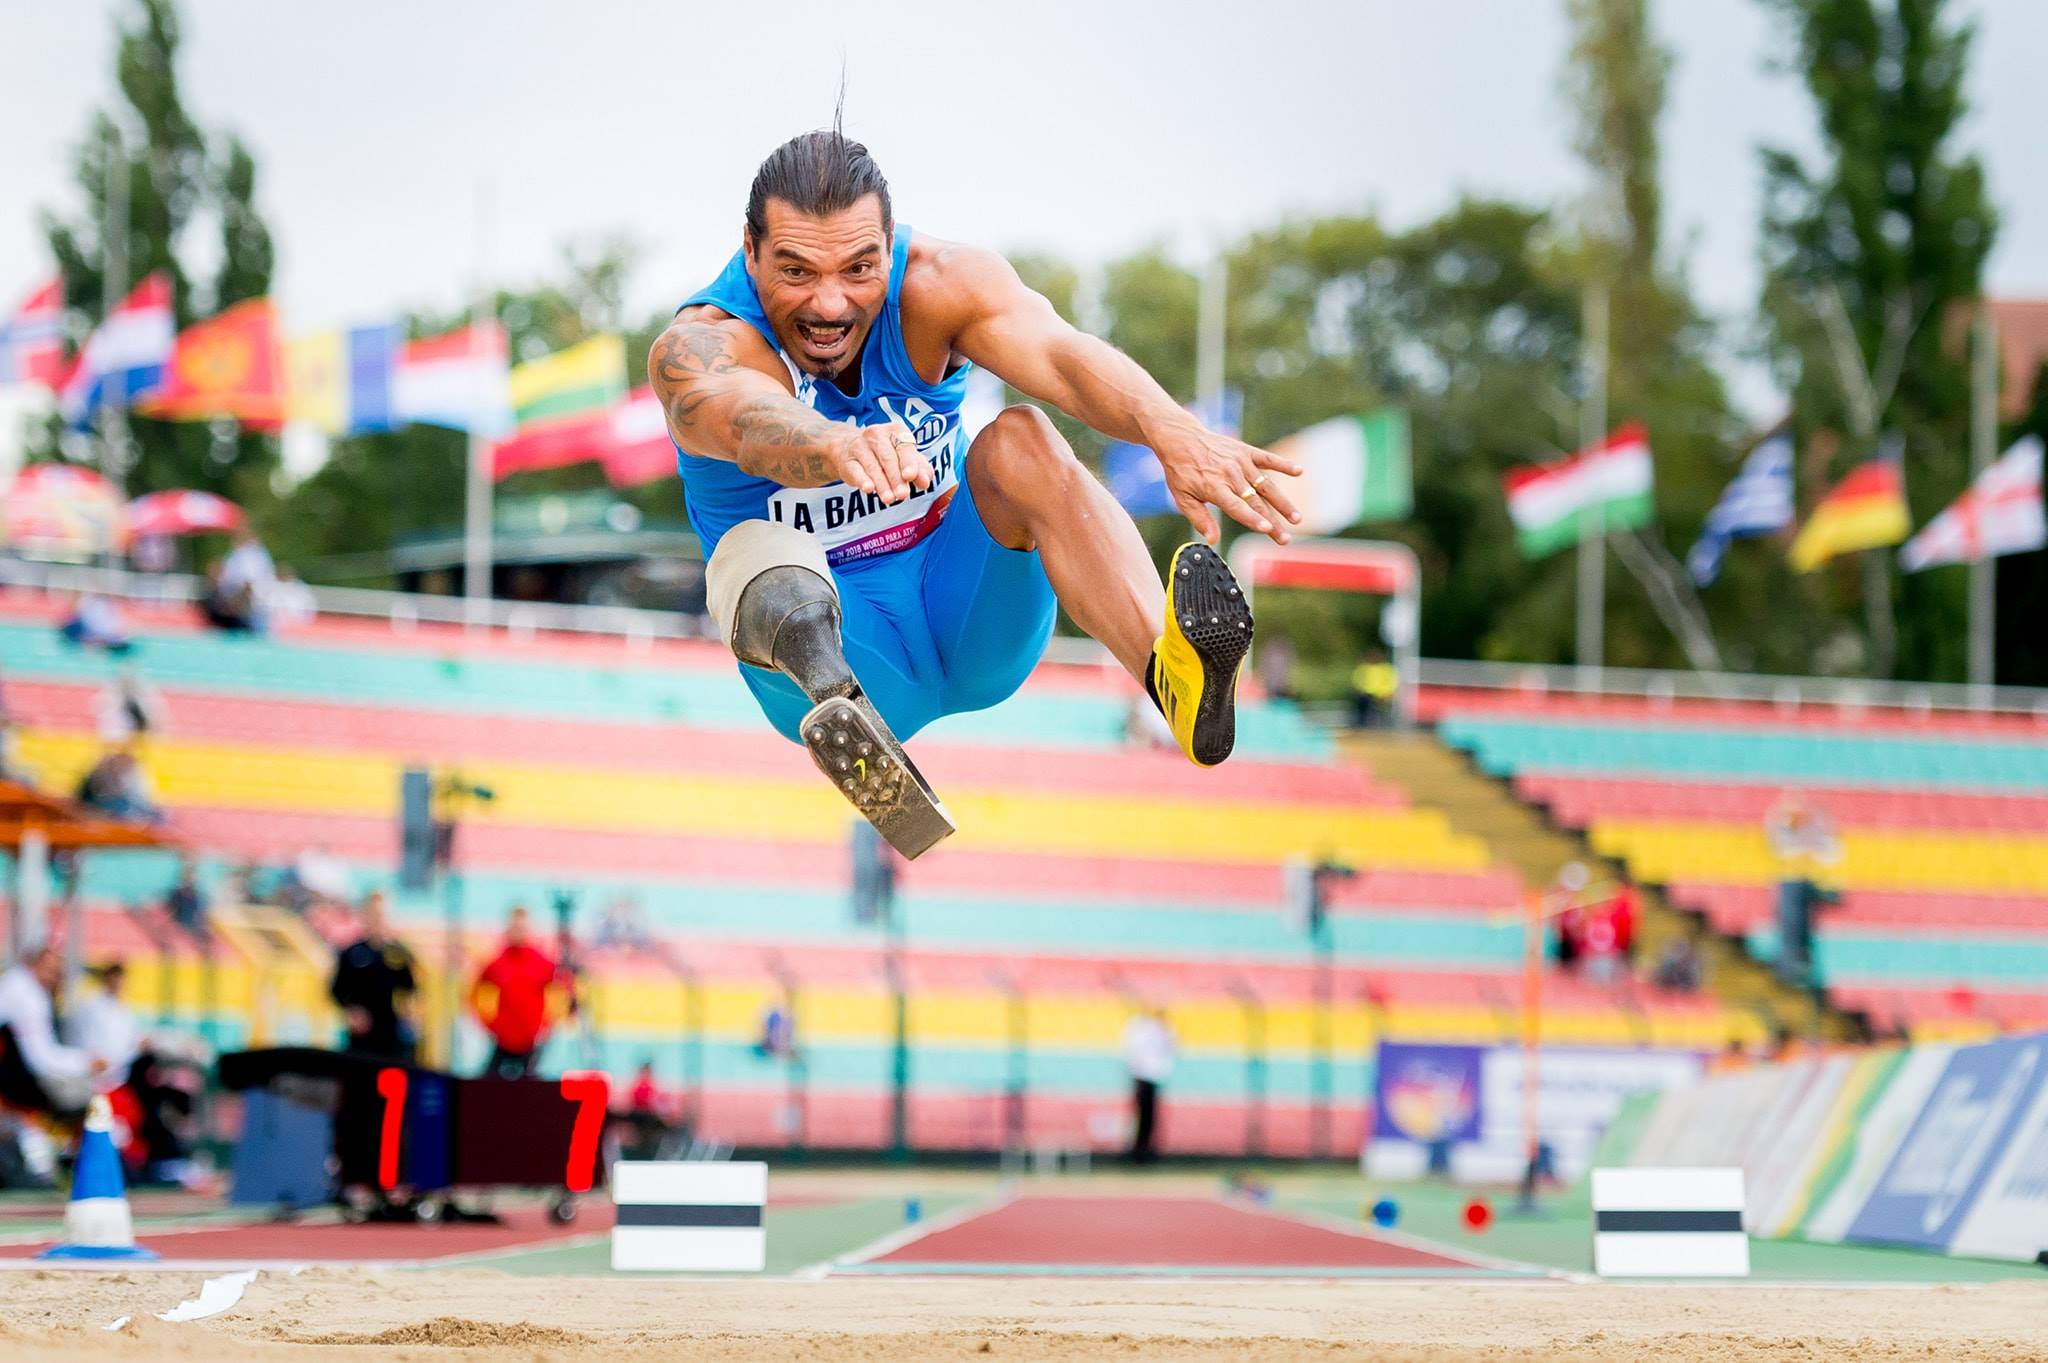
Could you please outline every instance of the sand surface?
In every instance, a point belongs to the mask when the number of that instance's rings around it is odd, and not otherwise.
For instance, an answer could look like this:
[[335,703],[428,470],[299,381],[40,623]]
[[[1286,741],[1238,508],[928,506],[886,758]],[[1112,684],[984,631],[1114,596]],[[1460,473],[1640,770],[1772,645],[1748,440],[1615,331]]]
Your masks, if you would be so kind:
[[[262,1274],[232,1311],[199,1323],[167,1325],[152,1315],[196,1293],[203,1275],[181,1272],[78,1273],[25,1270],[0,1273],[0,1357],[16,1363],[167,1358],[219,1363],[294,1358],[542,1360],[765,1360],[1126,1359],[1642,1360],[2048,1360],[2048,1282],[1934,1287],[1589,1284],[1564,1282],[1336,1282],[933,1279],[710,1280],[519,1277],[486,1270],[416,1272],[351,1269]],[[136,1319],[119,1332],[101,1328],[123,1314]]]

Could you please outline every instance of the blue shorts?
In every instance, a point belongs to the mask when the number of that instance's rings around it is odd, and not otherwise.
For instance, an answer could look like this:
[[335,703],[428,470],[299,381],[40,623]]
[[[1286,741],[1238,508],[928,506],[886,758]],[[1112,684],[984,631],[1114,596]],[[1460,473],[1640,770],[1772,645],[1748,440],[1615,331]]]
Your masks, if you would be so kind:
[[[970,480],[963,473],[945,518],[926,539],[909,549],[833,572],[840,596],[845,654],[862,688],[899,740],[906,740],[942,715],[988,708],[1013,695],[1042,657],[1053,628],[1057,604],[1038,552],[1008,549],[993,539],[977,513]],[[740,672],[772,725],[787,738],[798,742],[801,722],[813,704],[787,675],[742,664]]]

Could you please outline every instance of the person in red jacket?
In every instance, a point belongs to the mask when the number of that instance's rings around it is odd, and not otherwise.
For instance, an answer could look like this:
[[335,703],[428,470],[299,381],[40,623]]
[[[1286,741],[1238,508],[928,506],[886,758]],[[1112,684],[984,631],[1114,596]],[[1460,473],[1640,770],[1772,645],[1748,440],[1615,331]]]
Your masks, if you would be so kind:
[[495,1041],[484,1075],[517,1079],[530,1076],[556,1010],[558,965],[530,942],[530,917],[524,906],[514,906],[508,917],[504,947],[480,972],[471,990],[471,1005],[476,1016]]

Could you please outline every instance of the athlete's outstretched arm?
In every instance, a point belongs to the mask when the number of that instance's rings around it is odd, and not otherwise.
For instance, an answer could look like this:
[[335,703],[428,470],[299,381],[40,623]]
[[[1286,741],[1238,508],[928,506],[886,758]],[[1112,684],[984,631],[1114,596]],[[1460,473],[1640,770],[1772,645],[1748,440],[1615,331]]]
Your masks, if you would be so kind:
[[991,251],[948,245],[939,260],[944,296],[955,310],[954,350],[1028,395],[1047,402],[1110,437],[1151,446],[1159,458],[1176,504],[1203,538],[1214,544],[1219,530],[1208,504],[1213,503],[1244,525],[1284,543],[1299,515],[1285,493],[1265,480],[1267,470],[1299,475],[1301,467],[1287,459],[1209,430],[1177,404],[1138,364],[1105,342],[1070,326],[1043,297],[1025,286],[1007,261]]
[[832,422],[797,400],[780,377],[782,364],[746,323],[690,315],[687,310],[656,339],[648,358],[649,377],[676,444],[694,454],[731,461],[747,473],[790,487],[817,487],[843,481],[892,504],[908,496],[912,485],[930,486],[932,470],[911,444],[898,443],[894,426],[858,427]]

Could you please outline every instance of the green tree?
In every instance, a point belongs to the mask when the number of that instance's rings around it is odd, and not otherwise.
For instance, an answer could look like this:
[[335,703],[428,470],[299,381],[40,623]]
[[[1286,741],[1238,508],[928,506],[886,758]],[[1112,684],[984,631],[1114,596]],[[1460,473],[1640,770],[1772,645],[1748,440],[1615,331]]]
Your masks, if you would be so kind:
[[[1800,74],[1815,102],[1822,152],[1812,165],[1783,149],[1765,149],[1764,300],[1771,356],[1794,399],[1798,428],[1810,456],[1802,469],[1808,501],[1849,466],[1876,454],[1882,433],[1902,439],[1908,498],[1919,524],[1967,483],[1967,371],[1953,318],[1975,295],[1997,225],[1980,163],[1951,145],[1967,107],[1963,91],[1974,26],[1954,18],[1950,0],[1769,0],[1791,38],[1790,66]],[[1817,593],[1871,675],[1957,680],[1963,672],[1963,574],[1939,570],[1899,580],[1890,550],[1866,552],[1859,581],[1844,564],[1824,571]],[[1857,596],[1865,609],[1860,638],[1849,622]]]
[[[258,178],[255,160],[241,140],[229,135],[210,156],[204,135],[185,107],[176,73],[182,30],[174,0],[135,0],[117,22],[116,71],[120,100],[113,109],[96,111],[75,159],[75,179],[82,207],[74,217],[47,210],[42,216],[49,245],[64,278],[66,303],[84,330],[103,315],[104,268],[111,246],[118,247],[127,286],[158,269],[170,274],[180,327],[235,301],[268,293],[274,259],[273,239],[256,205]],[[221,493],[260,510],[271,497],[270,482],[278,462],[275,439],[131,416],[132,467],[124,471],[130,492],[193,486]],[[211,208],[221,223],[221,261],[215,275],[194,281],[180,259],[180,239],[202,208]],[[109,183],[117,183],[125,207],[117,241],[109,241]],[[41,455],[54,455],[60,443],[53,428]]]

